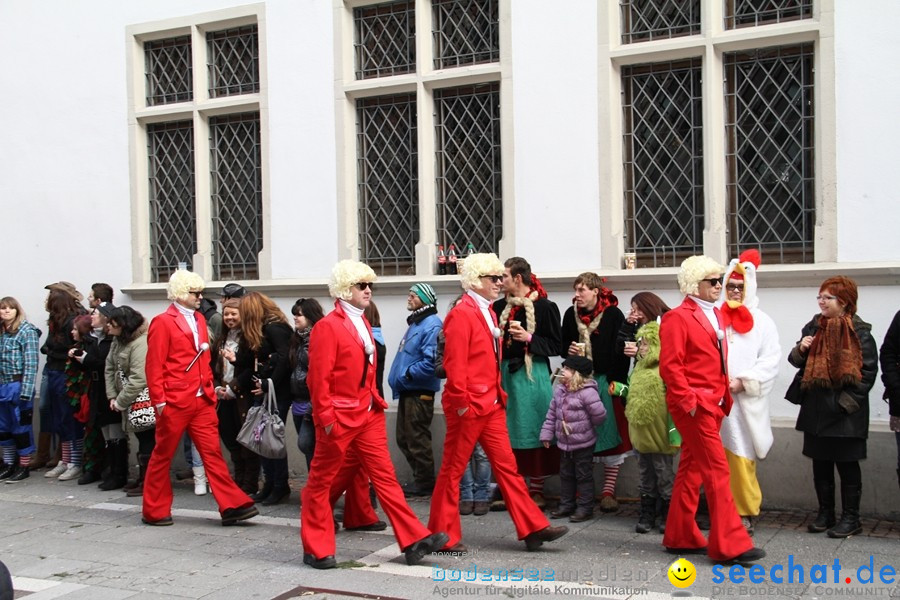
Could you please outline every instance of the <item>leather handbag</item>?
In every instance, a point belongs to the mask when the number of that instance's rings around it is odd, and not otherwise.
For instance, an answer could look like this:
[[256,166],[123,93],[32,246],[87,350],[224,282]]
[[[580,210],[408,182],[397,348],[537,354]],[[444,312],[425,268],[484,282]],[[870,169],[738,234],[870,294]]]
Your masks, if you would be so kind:
[[268,392],[265,400],[261,405],[251,407],[248,411],[246,419],[237,436],[236,441],[245,447],[262,457],[272,459],[286,458],[287,454],[285,442],[285,426],[278,413],[273,382],[269,379],[267,388]]

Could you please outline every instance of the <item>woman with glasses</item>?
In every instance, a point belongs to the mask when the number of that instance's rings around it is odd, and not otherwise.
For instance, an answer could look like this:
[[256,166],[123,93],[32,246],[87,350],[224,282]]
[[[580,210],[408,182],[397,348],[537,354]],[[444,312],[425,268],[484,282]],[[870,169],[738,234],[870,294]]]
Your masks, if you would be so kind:
[[[856,282],[846,277],[839,276],[827,279],[821,284],[817,298],[819,313],[803,327],[800,340],[790,352],[788,359],[798,370],[785,398],[801,407],[795,428],[804,433],[803,454],[812,459],[814,484],[818,501],[818,514],[807,530],[814,533],[826,531],[829,537],[842,538],[860,533],[859,509],[861,496],[861,472],[859,461],[866,458],[869,421],[869,393],[875,381],[878,361],[876,344],[871,334],[871,326],[857,315],[858,292]],[[835,467],[839,473],[842,511],[840,521],[835,520]]]
[[[274,388],[279,415],[285,421],[291,404],[290,375],[290,341],[293,334],[286,316],[273,300],[258,292],[249,292],[242,297],[240,305],[241,341],[239,345],[235,367],[235,378],[240,394],[249,394],[255,404],[261,403],[267,393],[270,379]],[[291,492],[288,483],[288,458],[278,459],[260,458],[264,475],[263,488],[251,498],[265,506],[278,504],[287,498]]]

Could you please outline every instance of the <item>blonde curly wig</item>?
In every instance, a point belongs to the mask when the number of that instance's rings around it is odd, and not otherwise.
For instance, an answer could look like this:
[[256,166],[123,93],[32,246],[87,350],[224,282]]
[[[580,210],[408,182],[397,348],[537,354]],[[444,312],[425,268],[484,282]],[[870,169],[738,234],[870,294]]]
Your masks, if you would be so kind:
[[186,300],[191,290],[199,291],[205,289],[205,283],[202,277],[190,271],[183,269],[179,269],[172,274],[167,285],[167,295],[169,300]]
[[472,290],[481,289],[482,285],[481,276],[496,274],[503,275],[505,268],[495,253],[479,253],[467,256],[459,272],[462,287],[467,290]]
[[376,282],[376,274],[369,266],[361,262],[349,259],[340,261],[333,267],[330,280],[328,286],[331,297],[348,301],[351,299],[352,295],[350,289],[354,284],[361,282]]
[[708,256],[702,255],[696,255],[687,258],[682,263],[677,279],[681,293],[688,295],[697,295],[699,292],[699,282],[704,279],[716,275],[721,275],[725,272],[726,268]]

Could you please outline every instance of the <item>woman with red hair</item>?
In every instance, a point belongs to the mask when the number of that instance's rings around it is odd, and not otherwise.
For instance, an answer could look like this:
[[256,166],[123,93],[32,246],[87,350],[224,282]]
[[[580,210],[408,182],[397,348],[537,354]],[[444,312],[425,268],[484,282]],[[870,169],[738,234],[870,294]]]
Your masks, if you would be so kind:
[[[844,538],[861,532],[859,513],[861,493],[861,473],[859,461],[866,458],[866,441],[869,424],[869,393],[874,383],[877,371],[877,348],[871,333],[871,326],[856,315],[858,294],[856,283],[848,278],[839,276],[826,279],[820,287],[817,299],[820,313],[803,327],[800,340],[789,354],[789,362],[799,369],[786,395],[788,400],[801,406],[795,429],[804,432],[803,454],[813,459],[813,474],[818,503],[818,514],[808,528],[811,533],[827,531],[829,537]],[[835,518],[835,467],[840,475],[842,510],[840,521]]]

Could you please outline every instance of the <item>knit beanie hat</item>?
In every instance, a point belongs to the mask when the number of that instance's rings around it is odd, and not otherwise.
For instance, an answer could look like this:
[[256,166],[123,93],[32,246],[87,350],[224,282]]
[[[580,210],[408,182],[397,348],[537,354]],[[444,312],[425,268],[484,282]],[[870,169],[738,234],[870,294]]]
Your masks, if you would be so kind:
[[432,305],[436,304],[436,295],[435,291],[431,285],[427,283],[417,283],[410,287],[410,291],[416,294],[426,306]]
[[590,377],[593,371],[593,364],[591,360],[585,357],[574,355],[569,356],[563,361],[562,366],[573,370],[585,377]]

